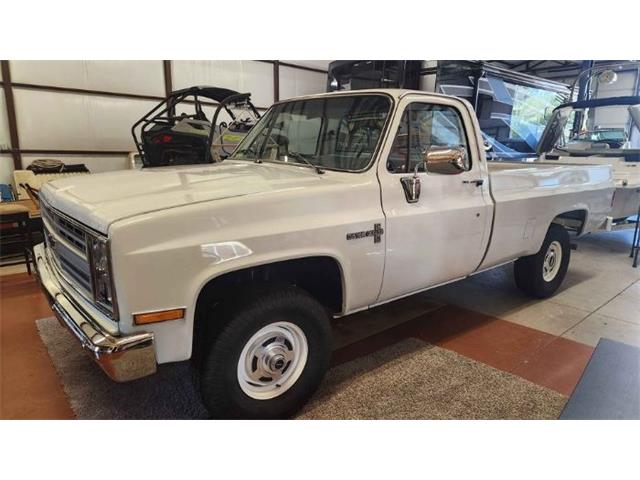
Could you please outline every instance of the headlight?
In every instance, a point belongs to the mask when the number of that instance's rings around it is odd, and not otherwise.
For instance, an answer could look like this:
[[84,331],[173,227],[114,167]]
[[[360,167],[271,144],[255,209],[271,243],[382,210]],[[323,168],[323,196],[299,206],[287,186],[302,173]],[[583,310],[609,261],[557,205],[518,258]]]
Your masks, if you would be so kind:
[[97,304],[105,308],[111,313],[113,313],[114,307],[114,293],[111,278],[109,253],[107,240],[95,237],[89,237],[89,248],[92,277],[92,287],[94,299]]

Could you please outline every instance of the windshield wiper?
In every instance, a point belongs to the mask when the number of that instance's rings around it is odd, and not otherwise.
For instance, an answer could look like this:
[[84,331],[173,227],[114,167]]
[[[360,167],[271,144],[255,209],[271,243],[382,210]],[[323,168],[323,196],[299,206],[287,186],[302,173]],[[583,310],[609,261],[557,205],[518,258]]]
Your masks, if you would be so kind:
[[302,161],[311,167],[319,174],[324,174],[325,172],[322,168],[317,165],[316,165],[309,160],[302,154],[298,152],[292,151],[288,151],[286,156],[290,156],[298,160]]

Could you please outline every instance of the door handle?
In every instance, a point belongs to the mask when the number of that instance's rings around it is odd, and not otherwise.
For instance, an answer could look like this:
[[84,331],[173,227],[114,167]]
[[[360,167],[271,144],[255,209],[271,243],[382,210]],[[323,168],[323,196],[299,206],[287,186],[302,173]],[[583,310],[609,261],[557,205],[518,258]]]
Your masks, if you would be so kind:
[[421,183],[419,179],[415,173],[413,177],[404,177],[400,179],[405,195],[406,201],[409,203],[417,203],[419,199],[421,190]]
[[463,180],[463,182],[461,183],[468,184],[474,184],[478,187],[483,185],[484,181],[484,179],[477,179],[473,180]]

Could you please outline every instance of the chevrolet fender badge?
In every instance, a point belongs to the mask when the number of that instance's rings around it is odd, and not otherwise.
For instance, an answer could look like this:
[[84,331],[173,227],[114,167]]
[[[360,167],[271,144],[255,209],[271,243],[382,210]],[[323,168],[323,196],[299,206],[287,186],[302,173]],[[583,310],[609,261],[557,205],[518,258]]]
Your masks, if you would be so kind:
[[371,230],[347,233],[346,238],[348,240],[354,240],[367,237],[374,237],[374,243],[379,243],[381,240],[381,236],[385,233],[380,223],[375,223],[373,229]]

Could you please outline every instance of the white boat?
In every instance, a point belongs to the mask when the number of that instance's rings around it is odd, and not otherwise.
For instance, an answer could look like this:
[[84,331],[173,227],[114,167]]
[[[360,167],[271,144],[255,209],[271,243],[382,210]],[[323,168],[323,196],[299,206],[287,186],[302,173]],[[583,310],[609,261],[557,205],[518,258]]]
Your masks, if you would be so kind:
[[[630,224],[628,218],[638,215],[640,204],[640,96],[620,96],[576,101],[563,104],[555,108],[538,145],[537,151],[538,155],[536,162],[574,164],[608,164],[612,166],[616,188],[610,215],[603,228],[609,229]],[[585,72],[587,78],[596,74],[615,80],[615,73],[610,66],[608,70],[597,69]],[[612,128],[608,122],[614,117],[617,128]],[[625,121],[624,114],[625,110],[629,114]]]

